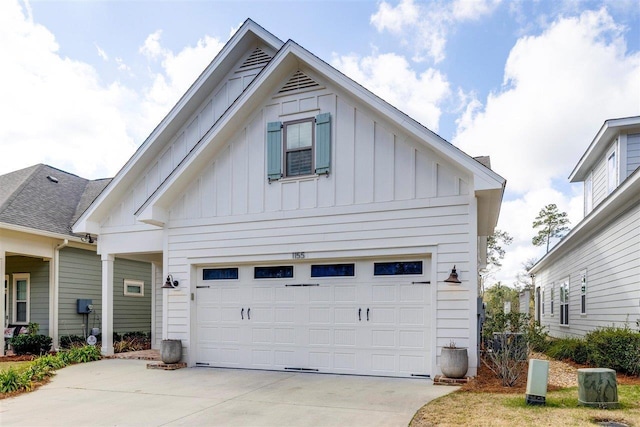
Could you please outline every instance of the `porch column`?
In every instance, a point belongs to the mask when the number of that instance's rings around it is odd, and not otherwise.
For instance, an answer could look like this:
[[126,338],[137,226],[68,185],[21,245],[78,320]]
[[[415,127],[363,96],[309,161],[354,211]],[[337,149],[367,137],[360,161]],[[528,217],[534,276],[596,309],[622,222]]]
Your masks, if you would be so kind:
[[114,291],[113,287],[114,273],[114,254],[102,254],[102,341],[101,353],[105,356],[114,354],[113,341],[113,295]]
[[5,310],[5,302],[7,297],[5,293],[7,291],[4,286],[5,280],[6,268],[5,264],[6,258],[4,250],[1,246],[0,249],[0,279],[2,282],[2,293],[4,297],[2,302],[0,302],[0,321],[2,325],[2,332],[0,335],[0,355],[5,355],[5,344],[4,335],[5,319],[6,315]]

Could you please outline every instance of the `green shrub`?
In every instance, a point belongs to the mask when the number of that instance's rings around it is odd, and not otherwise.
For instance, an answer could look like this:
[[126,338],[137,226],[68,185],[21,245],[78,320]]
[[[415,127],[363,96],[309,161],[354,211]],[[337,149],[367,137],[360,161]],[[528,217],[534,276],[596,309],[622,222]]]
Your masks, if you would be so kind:
[[52,338],[44,335],[26,334],[21,334],[11,338],[10,343],[15,353],[19,355],[28,354],[41,355],[50,351],[52,342]]
[[101,358],[100,349],[95,346],[85,345],[87,346],[73,348],[67,351],[59,353],[61,358],[66,364],[83,363],[98,360]]
[[25,375],[21,372],[12,367],[5,371],[0,371],[0,393],[9,393],[17,391],[24,389],[30,389],[30,377],[27,384],[25,381]]
[[640,332],[633,331],[627,327],[623,328],[609,327],[595,330],[587,334],[585,338],[587,349],[589,363],[597,367],[609,368],[624,373],[631,375],[640,375]]
[[545,327],[540,324],[540,323],[536,321],[530,323],[525,333],[530,349],[534,351],[545,353],[549,347],[550,343],[549,337]]
[[551,341],[547,350],[546,354],[554,359],[563,360],[569,359],[577,363],[586,364],[588,359],[587,346],[585,340],[578,338],[564,338]]
[[86,345],[86,341],[82,336],[76,335],[68,335],[60,337],[60,349],[69,349],[75,347],[80,347]]
[[48,368],[51,371],[63,368],[66,365],[62,359],[57,355],[45,355],[36,359],[32,364]]

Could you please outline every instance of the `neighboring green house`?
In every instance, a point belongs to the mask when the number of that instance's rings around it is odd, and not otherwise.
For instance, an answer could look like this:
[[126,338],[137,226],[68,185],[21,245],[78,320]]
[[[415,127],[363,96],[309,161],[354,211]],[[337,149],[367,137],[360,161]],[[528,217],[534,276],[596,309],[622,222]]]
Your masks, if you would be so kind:
[[[0,176],[0,277],[4,277],[4,304],[0,304],[0,316],[4,321],[5,333],[2,340],[11,333],[5,329],[34,322],[40,324],[40,333],[52,336],[56,348],[61,337],[67,335],[87,335],[93,327],[100,328],[102,311],[102,268],[101,257],[96,252],[96,237],[71,233],[72,224],[108,183],[110,179],[88,180],[43,164],[39,164]],[[152,270],[150,260],[138,256],[138,259],[115,258],[113,303],[114,331],[120,333],[134,331],[150,332],[152,328]],[[91,313],[80,314],[78,300],[91,300]],[[0,347],[4,352],[5,345],[2,341]]]

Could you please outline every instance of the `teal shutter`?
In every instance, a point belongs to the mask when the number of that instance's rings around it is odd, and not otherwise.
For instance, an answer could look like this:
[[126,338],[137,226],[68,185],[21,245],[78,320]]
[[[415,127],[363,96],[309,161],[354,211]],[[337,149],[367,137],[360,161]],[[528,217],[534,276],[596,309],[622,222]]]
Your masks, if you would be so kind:
[[316,145],[315,149],[316,153],[316,166],[315,173],[319,175],[322,174],[330,174],[331,152],[331,122],[329,113],[316,115]]
[[269,182],[282,178],[282,127],[281,122],[269,122],[267,125],[267,170]]

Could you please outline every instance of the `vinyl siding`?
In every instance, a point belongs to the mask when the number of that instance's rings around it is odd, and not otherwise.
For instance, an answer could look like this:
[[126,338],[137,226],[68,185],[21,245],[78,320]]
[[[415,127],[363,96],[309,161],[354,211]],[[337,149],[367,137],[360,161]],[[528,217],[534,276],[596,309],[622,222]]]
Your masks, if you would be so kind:
[[[102,267],[100,257],[93,252],[75,248],[64,248],[60,253],[59,323],[59,335],[83,335],[86,316],[77,313],[77,299],[92,299],[94,310],[88,317],[88,326],[89,330],[94,327],[101,328],[101,308],[102,298],[101,271]],[[150,332],[151,328],[151,263],[147,263],[116,258],[114,265],[114,331],[120,333],[132,331]],[[124,297],[123,282],[124,278],[145,281],[145,297]]]
[[640,134],[628,134],[627,137],[627,161],[626,176],[631,175],[640,165]]
[[[151,295],[152,291],[151,276],[151,263],[135,261],[120,258],[116,258],[114,265],[114,321],[113,325],[114,331],[119,333],[140,331],[145,332],[151,332]],[[144,282],[144,297],[124,295],[124,279],[140,280]]]
[[[536,281],[545,291],[545,313],[542,317],[542,324],[548,327],[552,336],[582,336],[595,328],[612,325],[623,326],[628,322],[631,326],[640,316],[640,203],[633,206],[584,241],[567,255],[536,275]],[[568,274],[570,278],[569,317],[569,327],[559,327],[559,284]],[[586,315],[580,315],[580,303],[581,273],[585,269],[587,274]],[[550,284],[556,282],[555,316],[550,316]]]
[[603,157],[595,166],[593,172],[593,207],[594,209],[608,196],[607,189],[607,166],[606,159]]
[[29,316],[29,321],[40,324],[39,334],[49,335],[49,261],[43,261],[42,259],[22,256],[8,256],[6,260],[6,273],[9,277],[8,302],[8,320],[10,324],[13,322],[14,300],[13,275],[17,273],[30,273]]

